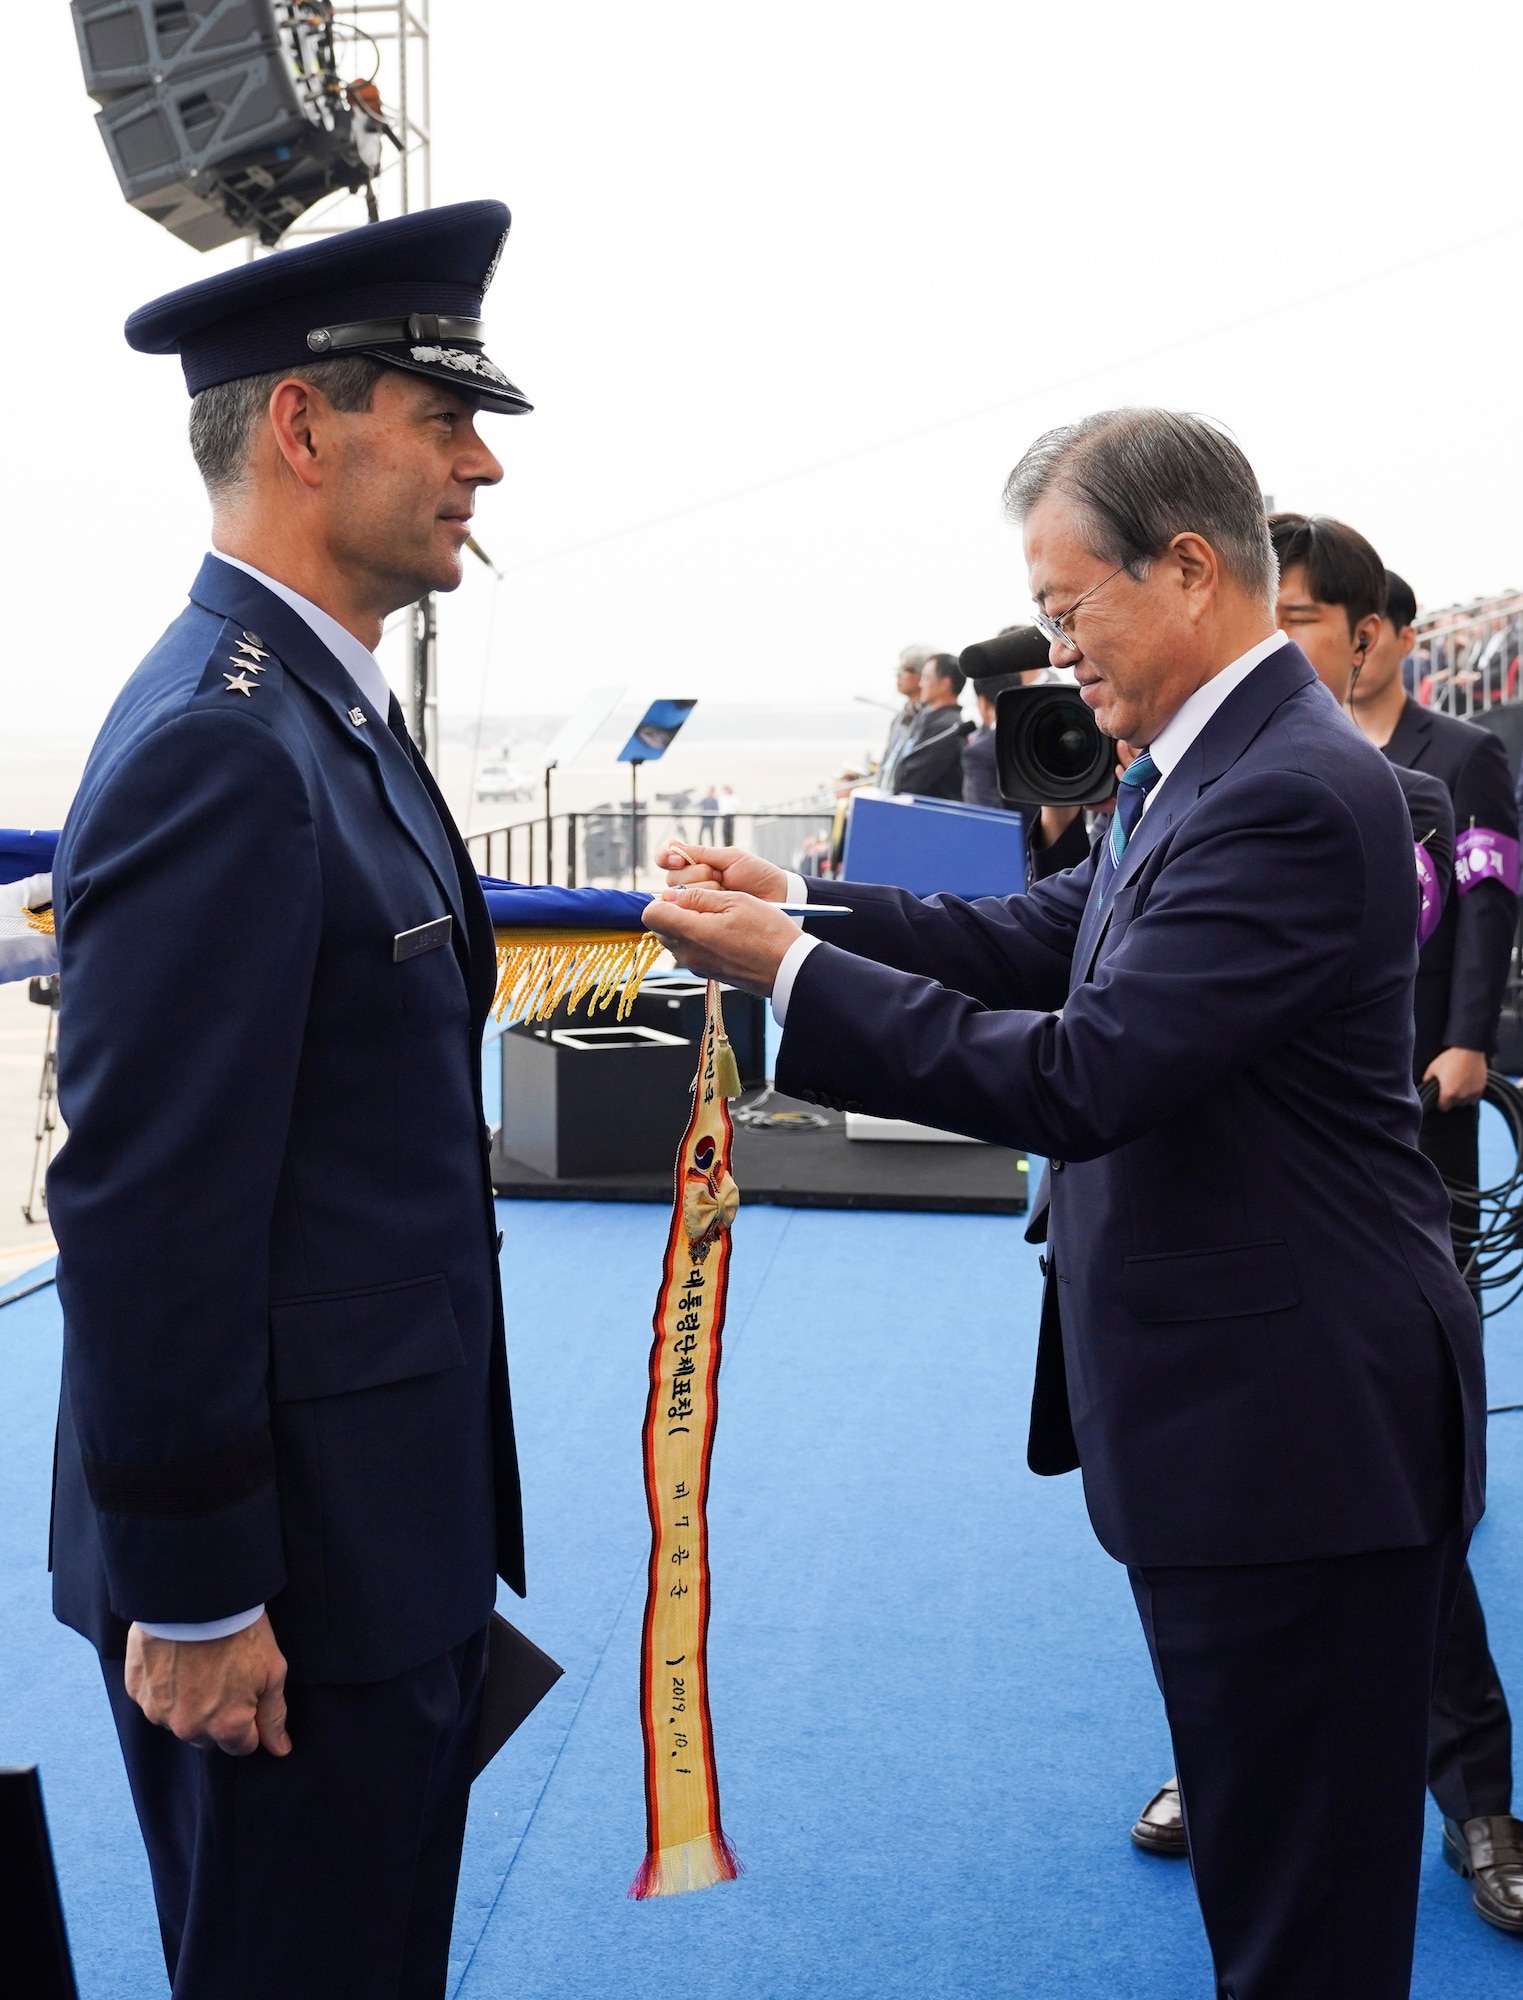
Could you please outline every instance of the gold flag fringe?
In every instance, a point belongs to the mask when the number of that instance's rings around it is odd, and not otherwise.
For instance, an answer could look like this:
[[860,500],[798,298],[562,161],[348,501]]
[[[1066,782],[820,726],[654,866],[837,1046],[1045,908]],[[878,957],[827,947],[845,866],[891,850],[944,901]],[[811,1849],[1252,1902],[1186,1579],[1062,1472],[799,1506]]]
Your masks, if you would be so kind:
[[[529,1020],[546,1018],[565,1000],[573,1010],[591,995],[590,1011],[604,1008],[618,995],[617,1020],[625,1019],[641,985],[664,948],[659,937],[648,931],[623,933],[565,928],[497,933],[498,984],[494,1004],[496,1019]],[[41,934],[55,933],[53,908],[24,912],[28,925]]]
[[574,1010],[590,995],[589,1012],[605,1007],[618,994],[617,1020],[625,1019],[642,983],[664,948],[658,936],[648,931],[626,933],[560,928],[531,931],[501,931],[496,934],[499,977],[494,1006],[495,1018],[515,1021],[547,1018],[564,1001]]

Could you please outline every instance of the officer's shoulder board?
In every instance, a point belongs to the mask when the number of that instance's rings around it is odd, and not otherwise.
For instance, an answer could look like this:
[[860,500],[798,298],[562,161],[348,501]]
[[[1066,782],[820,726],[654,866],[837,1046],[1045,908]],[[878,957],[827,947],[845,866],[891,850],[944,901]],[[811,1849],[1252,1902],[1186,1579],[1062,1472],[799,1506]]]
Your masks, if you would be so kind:
[[254,713],[267,708],[277,699],[282,685],[281,663],[268,642],[259,633],[242,627],[236,620],[223,620],[208,654],[196,692],[196,700]]

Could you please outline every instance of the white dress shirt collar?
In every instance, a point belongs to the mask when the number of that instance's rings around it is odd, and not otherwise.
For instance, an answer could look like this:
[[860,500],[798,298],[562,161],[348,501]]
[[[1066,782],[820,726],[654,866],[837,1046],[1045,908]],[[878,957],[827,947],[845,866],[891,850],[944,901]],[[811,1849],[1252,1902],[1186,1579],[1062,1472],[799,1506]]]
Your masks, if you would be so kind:
[[361,695],[383,723],[389,719],[391,689],[373,653],[331,615],[284,584],[246,562],[213,548],[211,554],[219,561],[246,573],[272,592],[296,612],[345,669]]
[[[1275,632],[1218,672],[1191,695],[1147,747],[1161,777],[1166,778],[1226,699],[1264,659],[1289,643],[1283,632]],[[1154,786],[1148,797],[1156,796],[1159,787]]]

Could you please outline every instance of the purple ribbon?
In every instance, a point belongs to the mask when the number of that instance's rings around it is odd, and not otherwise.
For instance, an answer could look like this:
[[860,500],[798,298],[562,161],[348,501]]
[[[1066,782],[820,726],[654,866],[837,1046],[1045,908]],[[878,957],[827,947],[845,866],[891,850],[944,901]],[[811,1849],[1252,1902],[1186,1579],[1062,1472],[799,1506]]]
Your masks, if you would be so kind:
[[1496,881],[1516,895],[1520,885],[1520,848],[1518,840],[1483,827],[1473,827],[1459,835],[1456,845],[1454,863],[1454,877],[1457,894],[1467,894],[1485,881]]
[[1417,929],[1417,941],[1420,947],[1424,945],[1436,929],[1442,916],[1442,902],[1436,870],[1424,846],[1420,843],[1414,843],[1414,854],[1420,897],[1420,906]]

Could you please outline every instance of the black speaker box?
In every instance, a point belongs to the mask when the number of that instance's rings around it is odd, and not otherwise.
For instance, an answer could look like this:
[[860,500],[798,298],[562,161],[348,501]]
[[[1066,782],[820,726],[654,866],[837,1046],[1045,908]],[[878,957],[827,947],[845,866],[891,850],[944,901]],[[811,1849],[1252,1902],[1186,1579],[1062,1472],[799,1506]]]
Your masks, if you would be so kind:
[[[627,1018],[648,1026],[678,1034],[696,1044],[702,1040],[705,1017],[705,981],[686,973],[657,974],[644,982]],[[726,1033],[731,1043],[744,1087],[760,1085],[766,1078],[766,999],[727,985],[721,985],[721,1002]]]
[[581,1019],[570,1025],[521,1024],[502,1035],[502,1097],[501,1152],[554,1179],[654,1171],[669,1175],[691,1110],[690,1089],[697,1071],[698,1043],[640,1023],[589,1025]]
[[276,55],[279,44],[271,0],[70,0],[87,92],[102,105],[127,92],[178,81],[190,72],[216,68],[246,55]]

